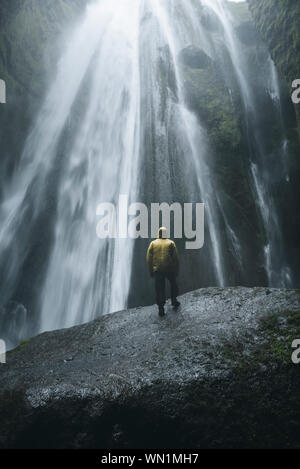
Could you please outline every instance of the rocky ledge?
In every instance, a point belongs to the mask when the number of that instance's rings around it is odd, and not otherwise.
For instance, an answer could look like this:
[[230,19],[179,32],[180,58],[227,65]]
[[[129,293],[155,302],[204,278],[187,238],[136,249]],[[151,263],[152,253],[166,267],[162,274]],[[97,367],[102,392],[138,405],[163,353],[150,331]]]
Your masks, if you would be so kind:
[[7,354],[7,365],[0,365],[0,448],[197,448],[300,447],[300,366],[292,362],[292,341],[300,337],[300,290],[241,288],[215,288],[201,289],[182,296],[180,309],[175,312],[168,306],[165,318],[159,318],[155,307],[137,308],[102,317],[90,323],[68,329],[45,333],[23,343],[15,350]]

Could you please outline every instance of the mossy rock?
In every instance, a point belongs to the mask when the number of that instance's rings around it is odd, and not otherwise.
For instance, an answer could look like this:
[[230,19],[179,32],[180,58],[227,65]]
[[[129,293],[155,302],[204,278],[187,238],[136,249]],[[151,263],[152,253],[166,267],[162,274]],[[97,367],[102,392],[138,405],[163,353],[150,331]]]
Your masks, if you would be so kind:
[[234,151],[238,147],[241,142],[241,135],[239,127],[238,116],[233,105],[232,98],[230,91],[225,85],[215,64],[211,63],[206,69],[196,69],[184,66],[184,74],[186,95],[188,104],[196,113],[206,128],[211,141],[217,149],[229,151],[229,149]]
[[190,45],[185,48],[179,53],[179,59],[182,64],[190,68],[195,69],[207,69],[212,63],[212,59],[200,48],[193,45]]

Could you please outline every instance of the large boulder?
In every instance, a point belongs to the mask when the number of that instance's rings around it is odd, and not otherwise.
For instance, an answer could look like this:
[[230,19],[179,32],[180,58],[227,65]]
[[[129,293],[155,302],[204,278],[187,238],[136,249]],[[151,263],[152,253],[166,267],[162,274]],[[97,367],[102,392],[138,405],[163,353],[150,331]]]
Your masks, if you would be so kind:
[[116,313],[70,329],[45,333],[21,345],[15,350],[7,354],[7,365],[0,365],[0,448],[115,448],[164,447],[168,448],[255,447],[300,447],[300,369],[291,360],[293,339],[300,338],[300,291],[257,288],[209,288],[188,293],[181,298],[181,308],[176,312],[168,306],[165,318],[159,318],[155,307],[139,308]]

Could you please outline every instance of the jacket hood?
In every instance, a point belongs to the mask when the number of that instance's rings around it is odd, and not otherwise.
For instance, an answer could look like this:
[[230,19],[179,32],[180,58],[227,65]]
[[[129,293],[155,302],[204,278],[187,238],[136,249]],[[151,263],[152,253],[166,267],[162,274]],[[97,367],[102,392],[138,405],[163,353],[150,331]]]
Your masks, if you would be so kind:
[[168,237],[168,233],[166,228],[164,227],[160,227],[158,231],[158,238],[163,239],[167,239]]

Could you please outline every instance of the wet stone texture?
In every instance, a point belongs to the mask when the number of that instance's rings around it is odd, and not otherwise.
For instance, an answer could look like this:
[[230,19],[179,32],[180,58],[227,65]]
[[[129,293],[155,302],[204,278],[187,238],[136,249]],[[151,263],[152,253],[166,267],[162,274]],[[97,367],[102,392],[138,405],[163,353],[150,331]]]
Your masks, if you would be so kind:
[[15,350],[7,354],[7,365],[0,365],[0,448],[39,448],[187,448],[300,447],[300,366],[292,362],[292,341],[300,337],[300,291],[275,289],[239,288],[210,288],[197,290],[181,297],[181,307],[175,312],[168,304],[165,317],[160,318],[154,306],[122,311],[70,329],[48,332],[23,343]]

